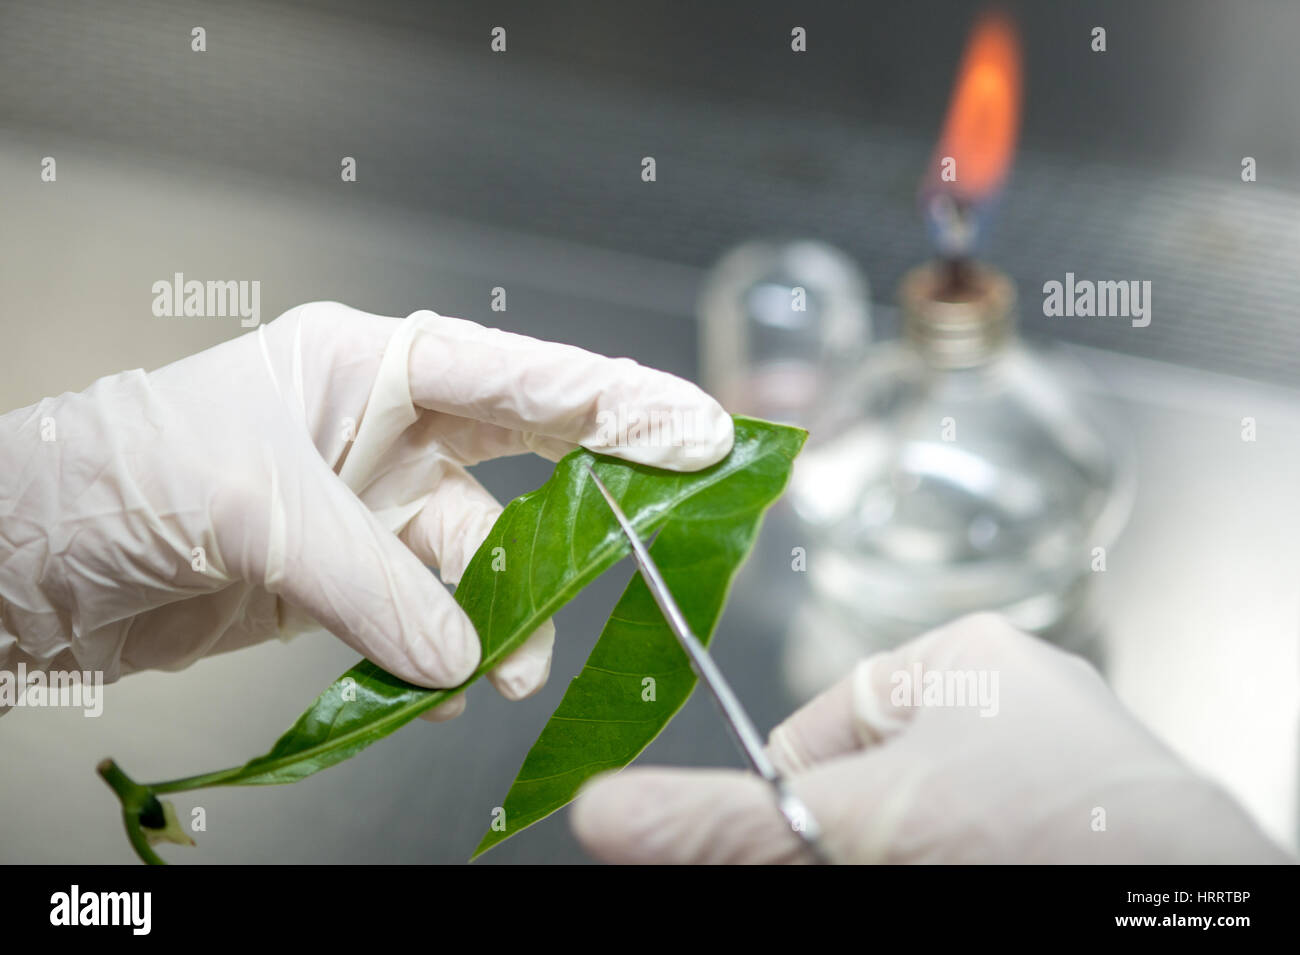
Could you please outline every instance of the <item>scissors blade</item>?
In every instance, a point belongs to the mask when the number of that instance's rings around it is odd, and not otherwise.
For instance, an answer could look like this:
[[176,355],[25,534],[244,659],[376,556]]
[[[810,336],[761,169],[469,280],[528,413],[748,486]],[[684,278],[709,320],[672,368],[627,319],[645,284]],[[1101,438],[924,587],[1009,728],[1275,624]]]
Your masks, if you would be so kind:
[[747,712],[703,644],[693,632],[645,544],[609,490],[589,464],[587,470],[630,544],[635,561],[656,603],[699,676],[715,700],[739,747],[753,770],[774,788],[779,810],[809,849],[816,862],[825,863],[829,860],[821,844],[820,827],[804,803],[790,788],[767,754],[761,738]]
[[588,472],[610,508],[631,545],[633,556],[654,599],[697,673],[715,699],[746,758],[755,772],[770,783],[780,778],[775,766],[767,755],[762,740],[742,704],[698,637],[694,634],[643,541],[606,486],[589,466]]

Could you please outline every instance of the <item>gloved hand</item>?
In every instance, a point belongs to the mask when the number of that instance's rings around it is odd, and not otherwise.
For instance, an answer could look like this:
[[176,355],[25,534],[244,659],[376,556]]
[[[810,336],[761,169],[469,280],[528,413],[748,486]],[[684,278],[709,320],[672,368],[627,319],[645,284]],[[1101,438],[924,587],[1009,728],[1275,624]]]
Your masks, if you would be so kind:
[[[785,720],[769,737],[768,750],[823,829],[823,845],[832,860],[844,863],[1288,862],[1226,793],[1185,766],[1127,713],[1089,664],[1015,630],[997,615],[981,614],[960,620],[894,650],[864,659],[849,676]],[[580,795],[573,814],[574,831],[592,854],[607,861],[629,863],[762,863],[808,861],[808,852],[775,807],[770,788],[748,772],[646,769],[593,779]],[[983,670],[986,696],[972,706],[936,705],[941,698],[908,697],[909,683],[921,692],[932,678],[974,672],[976,689]]]
[[[102,669],[108,682],[136,669],[180,669],[205,656],[321,625],[377,664],[412,683],[433,687],[457,686],[476,668],[481,650],[470,621],[424,565],[438,566],[443,582],[456,583],[502,508],[464,468],[489,458],[531,452],[555,460],[577,445],[655,466],[696,471],[726,456],[733,439],[731,419],[718,404],[689,382],[642,366],[421,311],[399,321],[326,302],[298,306],[266,326],[148,374],[132,370],[0,417],[0,668]],[[544,684],[555,630],[549,622],[490,676],[505,696],[519,699]],[[628,445],[614,423],[660,412],[677,413],[684,434],[651,433],[659,442]],[[440,708],[443,719],[463,708],[463,695]]]

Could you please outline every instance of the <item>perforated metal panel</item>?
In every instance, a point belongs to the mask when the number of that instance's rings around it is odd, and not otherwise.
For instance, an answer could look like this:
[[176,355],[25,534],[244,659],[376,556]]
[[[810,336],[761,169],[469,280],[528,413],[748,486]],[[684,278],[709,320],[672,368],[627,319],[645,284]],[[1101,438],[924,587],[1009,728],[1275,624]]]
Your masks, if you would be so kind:
[[[231,166],[338,197],[340,156],[357,157],[360,194],[389,201],[406,211],[442,213],[696,266],[708,265],[731,244],[756,235],[810,235],[837,243],[859,259],[882,296],[927,250],[914,205],[914,189],[937,114],[919,119],[913,132],[846,118],[843,99],[825,112],[793,108],[790,95],[765,105],[738,96],[725,82],[699,79],[710,46],[663,12],[629,13],[584,35],[573,6],[572,63],[563,60],[564,34],[538,17],[453,7],[412,10],[401,5],[207,6],[157,2],[122,7],[82,2],[5,6],[0,27],[0,95],[5,123],[26,129],[50,128],[140,151]],[[1300,379],[1300,194],[1283,188],[1275,172],[1260,183],[1241,183],[1232,150],[1243,153],[1250,143],[1225,140],[1215,176],[1179,174],[1154,161],[1148,145],[1112,143],[1112,163],[1059,155],[1030,135],[986,253],[1020,283],[1024,324],[1034,333],[1285,383]],[[1150,280],[1154,320],[1141,330],[1120,319],[1047,319],[1042,314],[1042,284],[1071,272],[1080,278]],[[1050,74],[1038,86],[1098,84],[1071,94],[1089,107],[1082,115],[1105,138],[1104,78]],[[917,61],[925,95],[883,87],[862,90],[863,104],[893,96],[922,105],[948,81],[948,67]],[[714,46],[722,70],[761,38],[752,24]],[[499,14],[515,25],[509,56],[488,51],[487,28]],[[964,15],[943,23],[933,60],[942,62],[966,23]],[[208,52],[190,52],[190,29],[200,23],[208,32]],[[655,184],[640,181],[641,158],[651,154],[658,164]],[[885,56],[879,36],[862,43],[864,54]],[[838,89],[833,75],[809,74],[808,83]],[[673,83],[672,56],[690,57]],[[1047,34],[1029,51],[1035,56],[1058,38]],[[1160,23],[1142,37],[1149,54]],[[1134,122],[1118,103],[1115,121]]]

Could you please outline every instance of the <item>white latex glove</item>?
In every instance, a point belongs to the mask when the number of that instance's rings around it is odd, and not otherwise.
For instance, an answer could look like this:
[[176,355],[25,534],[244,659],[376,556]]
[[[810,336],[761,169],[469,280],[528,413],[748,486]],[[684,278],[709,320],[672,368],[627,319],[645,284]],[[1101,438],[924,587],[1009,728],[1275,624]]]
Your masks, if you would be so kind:
[[[410,682],[435,688],[458,685],[476,669],[481,649],[469,619],[424,565],[437,566],[444,582],[456,583],[502,507],[464,468],[486,459],[532,451],[554,461],[579,444],[635,462],[694,471],[725,457],[733,441],[732,421],[715,401],[687,381],[639,365],[420,311],[401,321],[326,302],[299,306],[264,327],[150,373],[129,371],[0,417],[0,668],[103,670],[106,682],[137,669],[181,669],[199,658],[321,625],[376,663]],[[505,696],[518,699],[542,686],[548,673],[554,629],[549,622],[490,676]],[[608,426],[620,408],[624,415],[682,411],[694,444],[613,446],[624,437]],[[440,708],[443,719],[460,711],[463,695]]]
[[[769,737],[768,750],[824,829],[824,846],[834,862],[854,863],[1288,862],[1225,792],[1184,765],[1124,710],[1091,665],[1015,630],[999,616],[982,614],[957,621],[887,653],[864,659],[845,679],[785,720]],[[750,773],[718,770],[633,769],[592,781],[580,796],[573,814],[574,830],[590,852],[607,861],[629,863],[759,863],[809,861],[800,841],[776,809],[770,789]],[[901,672],[914,675],[918,664],[924,672],[997,671],[995,706],[979,707],[903,706]]]

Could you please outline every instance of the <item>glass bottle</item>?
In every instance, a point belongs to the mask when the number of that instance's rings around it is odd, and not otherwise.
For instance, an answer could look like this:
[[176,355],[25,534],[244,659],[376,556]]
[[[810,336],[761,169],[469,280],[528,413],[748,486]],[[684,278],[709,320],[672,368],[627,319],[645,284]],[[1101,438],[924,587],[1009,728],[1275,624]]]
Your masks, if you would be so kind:
[[976,609],[1000,610],[1025,630],[1044,631],[1077,608],[1097,556],[1122,527],[1131,495],[1131,472],[1089,411],[1059,382],[1057,369],[1023,345],[1014,330],[1015,288],[1003,273],[978,264],[942,262],[916,267],[901,282],[902,340],[876,345],[821,422],[830,435],[811,445],[798,462],[791,491],[795,510],[813,533],[806,574],[814,596],[855,622],[872,645],[888,645]]
[[706,276],[699,302],[704,385],[728,410],[807,427],[827,383],[849,372],[860,360],[871,337],[870,300],[867,281],[849,257],[833,247],[813,240],[772,241],[754,240],[738,246],[723,257]]

